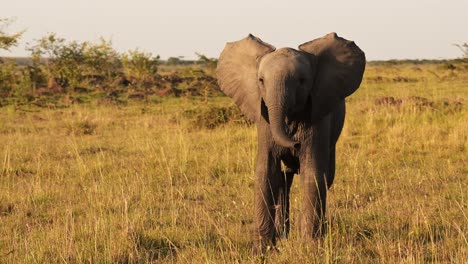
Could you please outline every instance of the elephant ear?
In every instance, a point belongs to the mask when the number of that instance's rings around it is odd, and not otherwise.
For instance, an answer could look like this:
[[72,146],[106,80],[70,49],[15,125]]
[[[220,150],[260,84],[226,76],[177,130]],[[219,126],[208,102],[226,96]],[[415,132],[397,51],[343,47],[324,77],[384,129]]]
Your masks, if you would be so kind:
[[364,52],[353,42],[340,37],[335,33],[330,33],[323,37],[305,43],[299,46],[299,49],[313,55],[317,60],[317,64],[316,75],[312,95],[312,112],[320,118],[334,110],[339,101],[352,94],[360,86],[365,68],[366,61]]
[[223,92],[233,99],[240,108],[243,114],[251,120],[257,122],[260,115],[260,106],[261,98],[258,86],[257,74],[258,64],[261,57],[275,50],[274,47],[262,41],[249,33],[247,37],[239,41],[227,43],[219,58],[216,73],[219,86]]

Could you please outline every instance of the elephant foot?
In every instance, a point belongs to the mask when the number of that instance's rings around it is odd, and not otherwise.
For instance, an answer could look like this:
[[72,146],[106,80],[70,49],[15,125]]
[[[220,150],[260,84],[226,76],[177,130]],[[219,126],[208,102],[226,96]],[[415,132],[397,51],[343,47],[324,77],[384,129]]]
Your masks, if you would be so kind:
[[276,234],[276,239],[280,239],[279,240],[283,239],[287,239],[289,235],[289,225],[283,224],[285,223],[280,222],[279,224],[275,224]]
[[313,235],[315,238],[319,238],[324,237],[327,232],[328,228],[328,221],[327,223],[326,219],[322,219],[316,226],[315,231]]
[[306,239],[317,239],[321,238],[326,235],[327,229],[327,223],[324,219],[316,222],[312,224],[308,223],[303,223],[302,228],[302,237]]
[[253,255],[264,255],[269,253],[276,252],[278,251],[276,247],[274,242],[268,239],[260,239],[255,241],[254,241],[252,249]]

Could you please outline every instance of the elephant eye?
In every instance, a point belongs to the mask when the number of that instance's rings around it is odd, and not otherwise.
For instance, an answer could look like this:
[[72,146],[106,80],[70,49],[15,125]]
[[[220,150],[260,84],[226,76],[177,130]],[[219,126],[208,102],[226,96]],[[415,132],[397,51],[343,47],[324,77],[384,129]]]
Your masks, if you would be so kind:
[[264,79],[263,78],[259,78],[259,82],[263,85],[264,83]]

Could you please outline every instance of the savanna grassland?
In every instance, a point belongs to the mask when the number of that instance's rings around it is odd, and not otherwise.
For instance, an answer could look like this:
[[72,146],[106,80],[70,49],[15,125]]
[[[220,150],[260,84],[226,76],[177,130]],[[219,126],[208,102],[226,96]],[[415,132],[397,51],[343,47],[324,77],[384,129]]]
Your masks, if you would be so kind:
[[[61,105],[6,105],[0,108],[0,263],[7,263],[247,263],[251,262],[292,263],[468,263],[468,167],[467,163],[468,115],[468,64],[459,61],[450,63],[421,64],[409,63],[394,64],[376,63],[368,65],[361,88],[347,100],[347,120],[337,147],[337,175],[328,197],[328,232],[322,240],[299,241],[297,225],[301,202],[297,179],[293,184],[291,211],[292,219],[291,238],[278,242],[278,251],[269,253],[263,258],[252,256],[250,251],[253,225],[253,178],[256,160],[256,129],[243,118],[228,97],[183,94],[177,97],[173,94],[162,97],[155,94],[125,103],[93,99],[71,102],[69,97],[61,97]],[[171,69],[159,68],[162,75],[170,73]]]

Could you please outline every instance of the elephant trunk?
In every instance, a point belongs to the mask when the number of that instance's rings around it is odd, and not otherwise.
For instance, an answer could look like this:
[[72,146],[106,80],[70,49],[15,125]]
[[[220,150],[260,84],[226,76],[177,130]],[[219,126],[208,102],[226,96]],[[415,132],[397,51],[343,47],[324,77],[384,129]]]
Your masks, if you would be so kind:
[[[284,106],[284,102],[279,102],[277,103],[273,103],[268,106],[268,112],[270,125],[270,129],[274,140],[277,144],[283,147],[292,148],[299,150],[300,148],[300,143],[296,141],[291,140],[287,135],[285,129],[285,124],[286,110]],[[284,95],[283,97],[279,96],[280,100],[284,100]]]

